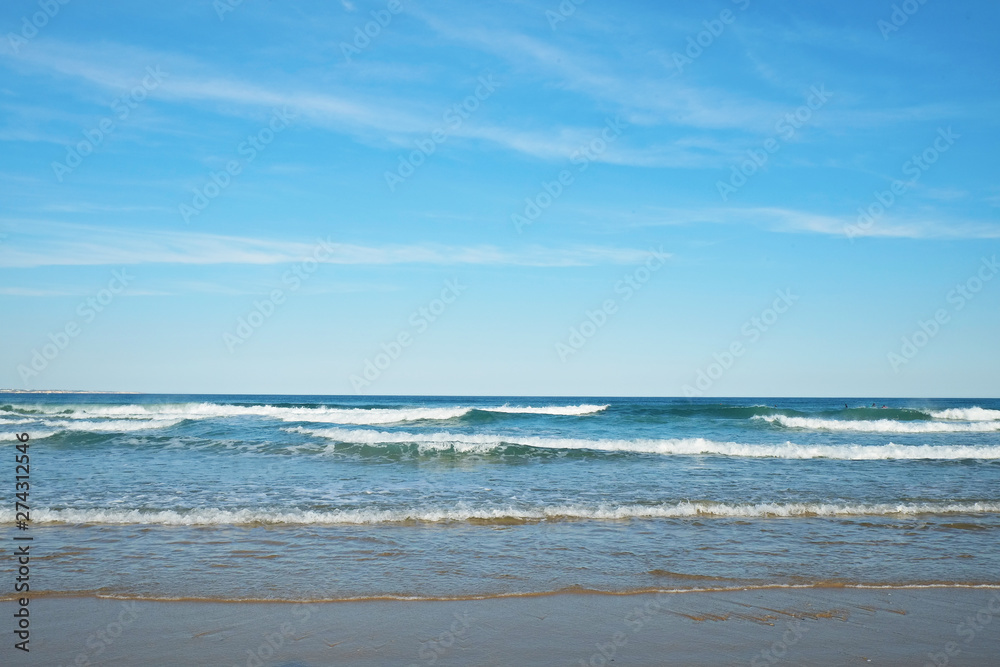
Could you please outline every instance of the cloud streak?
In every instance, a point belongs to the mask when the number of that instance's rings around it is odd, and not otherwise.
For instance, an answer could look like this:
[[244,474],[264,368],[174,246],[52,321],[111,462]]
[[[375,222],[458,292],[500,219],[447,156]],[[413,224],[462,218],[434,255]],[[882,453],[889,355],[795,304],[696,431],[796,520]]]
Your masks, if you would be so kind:
[[1000,239],[1000,224],[970,220],[953,220],[935,216],[919,217],[886,216],[858,230],[856,216],[826,214],[780,207],[758,207],[712,207],[698,209],[650,208],[636,221],[636,216],[628,216],[629,223],[636,227],[705,223],[753,225],[769,231],[783,233],[809,233],[848,237],[848,228],[854,229],[850,236],[917,239]]
[[[115,44],[82,45],[45,39],[43,47],[8,58],[17,67],[73,78],[118,94],[136,85],[142,71],[135,63],[162,68],[165,80],[150,97],[166,102],[207,106],[218,114],[254,117],[284,105],[296,110],[300,122],[348,135],[364,142],[410,147],[414,138],[422,138],[441,125],[444,110],[462,98],[435,101],[360,93],[355,89],[321,92],[287,84],[277,85],[248,81],[218,72],[190,57]],[[763,132],[785,110],[782,106],[659,80],[636,81],[632,78],[607,72],[603,63],[590,61],[584,54],[568,53],[521,34],[457,29],[428,18],[428,23],[442,34],[492,53],[508,55],[526,69],[541,70],[564,90],[607,103],[638,130],[660,124],[675,125],[696,133],[710,129],[739,129]],[[526,129],[526,124],[537,125],[525,116],[520,125],[491,123],[485,118],[474,118],[447,132],[452,141],[481,143],[533,158],[551,161],[567,159],[595,137],[602,123],[596,119],[594,127],[549,122],[546,127]],[[595,157],[595,161],[625,166],[679,168],[721,167],[743,147],[743,141],[734,138],[720,142],[682,136],[670,140],[617,146]],[[25,140],[23,132],[8,130],[9,139]]]
[[469,265],[543,267],[578,267],[605,264],[629,264],[643,261],[649,253],[644,249],[577,246],[566,248],[548,248],[536,245],[507,249],[491,245],[453,246],[438,244],[397,244],[378,246],[340,243],[329,237],[311,241],[286,241],[199,233],[152,230],[137,231],[49,222],[6,220],[7,229],[31,227],[32,232],[12,234],[0,258],[0,268],[28,268],[48,266],[89,266],[155,264],[210,265],[224,264],[267,265],[299,262],[322,249],[325,263],[344,265],[398,265],[417,264],[443,266]]

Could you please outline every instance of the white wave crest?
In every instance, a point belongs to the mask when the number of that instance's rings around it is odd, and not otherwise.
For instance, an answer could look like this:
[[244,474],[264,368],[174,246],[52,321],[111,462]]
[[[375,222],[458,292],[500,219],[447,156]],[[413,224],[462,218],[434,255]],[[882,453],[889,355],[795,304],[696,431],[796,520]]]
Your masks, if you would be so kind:
[[[40,432],[33,430],[28,432],[30,437],[29,442],[45,438],[55,434],[57,431],[48,431]],[[24,431],[16,431],[14,432],[0,432],[0,441],[9,441],[18,443],[22,442],[17,437],[18,433]]]
[[209,403],[176,404],[107,406],[77,406],[71,414],[59,414],[60,418],[84,419],[99,418],[109,418],[139,420],[176,420],[255,416],[274,418],[286,421],[294,421],[367,425],[427,419],[448,419],[461,416],[469,412],[470,407],[417,408],[346,408],[342,409],[321,407],[310,408],[263,405],[253,405],[249,406]]
[[[370,509],[330,510],[228,510],[209,508],[183,510],[53,509],[36,509],[32,511],[33,523],[201,525],[237,525],[270,524],[317,525],[401,523],[405,522],[536,521],[573,519],[616,520],[655,518],[739,518],[877,516],[945,515],[950,514],[984,515],[1000,513],[1000,503],[983,502],[965,503],[877,503],[869,504],[799,503],[753,503],[741,504],[685,501],[673,503],[609,505],[561,505],[536,507],[492,506],[475,507],[462,505],[445,508],[429,507],[390,510]],[[0,509],[0,524],[14,523],[13,510]]]
[[[553,415],[585,415],[605,410],[608,405],[590,405],[526,407],[508,406],[475,408],[468,406],[434,407],[372,408],[293,407],[265,405],[252,405],[248,406],[210,403],[186,403],[178,404],[123,405],[119,406],[90,405],[82,406],[32,406],[42,414],[34,415],[9,415],[6,419],[20,419],[19,423],[26,423],[33,420],[57,418],[65,423],[76,421],[85,424],[94,419],[127,421],[162,422],[148,427],[158,427],[172,425],[182,420],[236,417],[266,417],[288,422],[303,422],[351,425],[380,425],[425,420],[446,420],[461,417],[476,409],[490,412]],[[96,427],[91,430],[115,430]],[[133,430],[127,427],[118,430]]]
[[570,416],[576,416],[596,413],[607,409],[610,405],[596,405],[583,404],[574,406],[549,406],[533,407],[529,406],[521,407],[510,406],[475,408],[483,411],[518,414],[536,414]]
[[159,419],[161,420],[139,421],[114,420],[100,421],[66,421],[44,420],[40,422],[43,426],[56,430],[53,432],[64,431],[96,432],[100,433],[109,432],[127,432],[169,427],[179,423],[181,419]]
[[715,455],[756,458],[870,460],[895,459],[1000,459],[1000,446],[899,445],[892,443],[884,445],[800,445],[789,442],[782,444],[753,444],[715,441],[699,438],[678,439],[596,440],[507,435],[471,435],[446,432],[424,433],[392,432],[356,429],[311,429],[296,427],[286,430],[324,438],[338,443],[371,445],[416,444],[420,451],[453,451],[461,453],[485,453],[510,445],[556,450],[586,450],[674,455]]
[[785,427],[818,430],[881,433],[930,433],[993,432],[1000,431],[1000,422],[974,422],[970,423],[911,421],[900,421],[887,419],[875,420],[840,420],[778,415],[758,415],[751,418],[778,424]]
[[1000,420],[1000,410],[990,409],[975,406],[968,408],[954,408],[938,411],[930,412],[930,415],[936,419],[960,420],[971,421],[991,421]]
[[30,418],[21,416],[13,416],[0,414],[0,422],[4,426],[26,423],[31,423],[36,421]]

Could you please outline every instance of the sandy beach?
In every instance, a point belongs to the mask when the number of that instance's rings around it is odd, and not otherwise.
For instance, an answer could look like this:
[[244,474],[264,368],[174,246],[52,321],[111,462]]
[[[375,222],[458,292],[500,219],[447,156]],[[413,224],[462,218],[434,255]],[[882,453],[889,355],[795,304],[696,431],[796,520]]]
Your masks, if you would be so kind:
[[[990,665],[1000,652],[1000,590],[977,588],[868,589],[810,588],[622,595],[571,593],[515,598],[448,601],[407,601],[385,600],[313,603],[242,603],[125,601],[93,598],[42,598],[32,601],[31,653],[14,655],[6,648],[5,664],[60,665],[277,665],[302,667],[316,665],[752,665]],[[3,602],[3,615],[8,616],[14,604]]]

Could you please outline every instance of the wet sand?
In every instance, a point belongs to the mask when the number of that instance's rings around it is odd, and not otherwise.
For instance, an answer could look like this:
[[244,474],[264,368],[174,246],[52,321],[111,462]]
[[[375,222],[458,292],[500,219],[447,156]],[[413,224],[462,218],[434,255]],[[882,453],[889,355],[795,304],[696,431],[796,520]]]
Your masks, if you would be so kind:
[[[752,665],[983,665],[1000,663],[1000,590],[944,588],[898,589],[809,588],[628,595],[573,593],[527,597],[453,601],[401,601],[387,600],[311,603],[130,602],[92,598],[37,598],[31,601],[31,652],[14,651],[10,631],[0,653],[4,665],[219,665],[303,667],[317,665]],[[2,602],[0,614],[11,625],[14,602]]]

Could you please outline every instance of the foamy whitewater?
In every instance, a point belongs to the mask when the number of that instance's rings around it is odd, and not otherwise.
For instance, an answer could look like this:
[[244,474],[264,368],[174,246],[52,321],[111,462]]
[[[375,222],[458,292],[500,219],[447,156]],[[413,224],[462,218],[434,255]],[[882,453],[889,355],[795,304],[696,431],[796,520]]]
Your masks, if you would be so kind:
[[[575,588],[611,591],[816,584],[877,585],[1000,584],[1000,400],[495,398],[61,395],[1,394],[0,445],[13,458],[16,432],[30,434],[33,552],[43,553],[39,588],[51,593],[163,599],[339,599],[373,597],[461,597],[536,593]],[[0,529],[8,541],[16,532],[12,505],[0,506]]]

